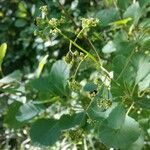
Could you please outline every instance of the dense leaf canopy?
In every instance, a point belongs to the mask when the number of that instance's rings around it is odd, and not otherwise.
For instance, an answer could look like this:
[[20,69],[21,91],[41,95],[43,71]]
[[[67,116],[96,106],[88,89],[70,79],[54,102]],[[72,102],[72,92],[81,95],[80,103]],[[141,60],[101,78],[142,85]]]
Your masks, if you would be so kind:
[[49,149],[54,150],[59,149],[100,150],[107,150],[111,148],[125,150],[146,150],[150,149],[150,11],[150,0],[40,0],[36,1],[2,0],[0,2],[0,144],[0,149],[16,150],[21,149]]

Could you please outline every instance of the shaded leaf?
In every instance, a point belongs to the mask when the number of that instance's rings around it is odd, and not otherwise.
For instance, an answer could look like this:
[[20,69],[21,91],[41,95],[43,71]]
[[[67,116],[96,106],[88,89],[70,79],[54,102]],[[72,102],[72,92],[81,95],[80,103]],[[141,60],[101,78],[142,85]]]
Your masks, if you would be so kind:
[[123,104],[118,104],[111,112],[108,117],[107,119],[108,123],[108,126],[114,129],[119,129],[122,125],[124,123],[125,119],[126,112],[123,106],[121,105]]
[[27,88],[32,90],[33,89],[38,91],[39,92],[50,93],[50,89],[51,85],[49,83],[49,78],[47,77],[41,77],[37,79],[30,80],[29,83],[28,82],[26,86]]
[[[150,99],[147,98],[140,98],[140,99],[139,98],[135,101],[136,105],[138,105],[140,107],[144,109],[150,109]],[[139,99],[139,100],[138,99]]]
[[44,107],[43,107],[40,105],[36,105],[31,102],[29,102],[27,103],[22,105],[19,109],[18,113],[16,117],[17,120],[21,122],[27,121],[31,119],[37,115],[41,112],[44,111]]
[[101,25],[104,26],[110,25],[108,24],[114,21],[119,20],[119,13],[117,9],[112,7],[113,8],[108,8],[98,11],[95,16],[96,17],[101,21]]
[[56,62],[55,62],[52,67],[51,70],[49,77],[49,81],[51,86],[51,90],[52,92],[57,94],[60,95],[68,95],[67,82],[68,81],[70,72],[69,67],[64,61],[60,60]]
[[138,0],[141,7],[144,7],[148,5],[149,3],[150,5],[150,1],[148,0]]
[[91,91],[97,90],[97,85],[93,83],[88,83],[83,87],[84,91],[93,92]]
[[41,77],[37,79],[30,80],[26,87],[30,90],[35,90],[41,94],[58,96],[67,96],[69,92],[68,86],[68,82],[70,70],[69,67],[64,61],[60,60],[54,63],[49,74],[50,75],[44,76],[46,77]]
[[138,2],[134,2],[136,3],[133,3],[129,6],[125,12],[124,11],[123,17],[126,18],[130,17],[133,18],[134,22],[134,24],[137,24],[141,16],[141,10],[140,6]]
[[116,76],[117,78],[118,74],[119,76],[122,71],[125,65],[127,60],[125,56],[121,55],[118,55],[114,57],[112,64],[112,68],[114,72],[115,78]]
[[15,21],[15,26],[18,27],[23,27],[27,24],[26,20],[22,19],[19,19]]
[[126,147],[126,146],[131,144],[137,140],[140,135],[141,130],[140,132],[139,124],[132,118],[128,116],[126,116],[124,124],[118,129],[114,129],[108,126],[107,123],[105,123],[100,127],[99,132],[100,139],[101,139],[103,143],[109,147],[117,148],[121,148]]
[[124,10],[129,6],[130,0],[117,0],[117,3],[120,9],[124,9]]
[[99,100],[95,99],[93,101],[89,107],[87,111],[88,115],[92,120],[101,122],[102,121],[108,117],[111,111],[115,108],[117,104],[115,103],[113,103],[111,107],[106,110],[105,110],[101,107],[98,105],[98,101],[100,101],[103,99],[99,98]]
[[22,76],[22,74],[20,70],[17,70],[15,71],[1,79],[0,81],[0,85],[14,83],[12,82],[17,82],[21,80]]
[[59,120],[59,125],[62,131],[63,130],[64,130],[79,126],[83,124],[85,120],[85,114],[83,113],[75,113],[77,114],[69,115],[62,115],[60,119]]
[[33,143],[40,146],[50,146],[54,144],[58,139],[61,133],[59,125],[57,120],[53,119],[40,119],[36,121],[35,121],[32,126],[30,130],[30,136]]
[[16,117],[17,114],[20,106],[21,106],[21,103],[19,102],[16,102],[12,103],[9,107],[4,119],[4,123],[5,123],[7,127],[17,129],[21,127],[22,125],[22,123],[17,120]]
[[142,134],[139,136],[139,137],[133,144],[129,145],[125,148],[122,149],[125,150],[127,149],[130,150],[142,150],[142,149],[144,146],[144,138]]

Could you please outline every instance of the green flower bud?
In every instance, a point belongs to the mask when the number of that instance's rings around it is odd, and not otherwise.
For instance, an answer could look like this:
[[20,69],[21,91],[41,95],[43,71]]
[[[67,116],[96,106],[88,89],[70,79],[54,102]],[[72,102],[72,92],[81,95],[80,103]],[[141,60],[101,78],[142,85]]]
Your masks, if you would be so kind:
[[66,54],[65,58],[65,62],[69,64],[70,64],[74,57],[73,53],[70,51]]
[[99,21],[98,19],[94,18],[82,18],[82,28],[86,28],[95,27]]
[[103,109],[104,110],[106,110],[111,107],[112,103],[112,101],[108,99],[99,99],[101,100],[97,100],[97,106]]

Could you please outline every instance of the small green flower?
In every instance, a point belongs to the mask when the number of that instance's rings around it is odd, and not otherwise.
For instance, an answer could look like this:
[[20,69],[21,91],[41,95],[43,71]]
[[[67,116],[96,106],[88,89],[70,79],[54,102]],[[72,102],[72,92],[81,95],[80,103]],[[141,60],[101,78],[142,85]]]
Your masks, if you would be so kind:
[[82,28],[86,28],[95,27],[99,21],[98,19],[94,18],[82,18]]
[[47,14],[48,13],[48,9],[47,5],[42,6],[40,8],[41,12]]
[[112,103],[112,101],[108,99],[101,99],[97,101],[97,106],[103,109],[104,110],[106,110],[111,107]]

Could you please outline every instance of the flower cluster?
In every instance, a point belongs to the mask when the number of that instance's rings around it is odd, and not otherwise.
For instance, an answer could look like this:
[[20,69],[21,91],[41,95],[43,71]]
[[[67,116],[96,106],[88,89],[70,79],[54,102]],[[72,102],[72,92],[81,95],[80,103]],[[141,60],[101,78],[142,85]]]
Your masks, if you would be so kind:
[[95,18],[82,18],[82,28],[87,28],[94,27],[98,24],[99,20]]

